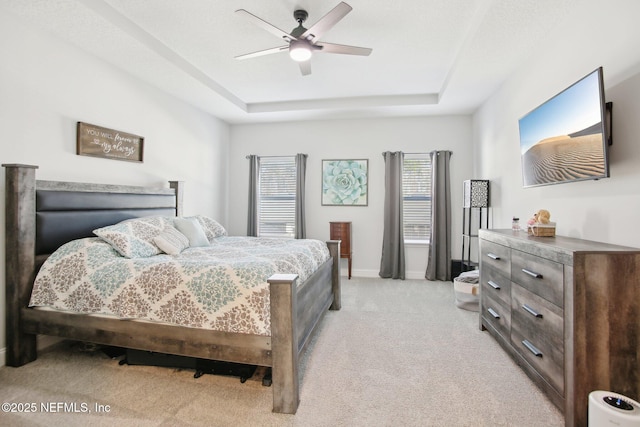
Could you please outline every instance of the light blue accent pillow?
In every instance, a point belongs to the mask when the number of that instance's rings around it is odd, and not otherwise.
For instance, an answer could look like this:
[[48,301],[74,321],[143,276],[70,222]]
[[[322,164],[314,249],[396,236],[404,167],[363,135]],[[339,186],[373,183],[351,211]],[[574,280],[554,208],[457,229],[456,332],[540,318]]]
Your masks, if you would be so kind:
[[174,227],[188,238],[190,247],[196,247],[209,246],[210,243],[201,225],[197,219],[193,217],[188,218],[174,218]]

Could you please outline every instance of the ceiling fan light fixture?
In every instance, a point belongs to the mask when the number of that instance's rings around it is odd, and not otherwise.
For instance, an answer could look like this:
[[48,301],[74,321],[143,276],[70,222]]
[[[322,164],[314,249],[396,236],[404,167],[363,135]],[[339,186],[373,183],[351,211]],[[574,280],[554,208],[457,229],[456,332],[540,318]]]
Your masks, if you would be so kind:
[[243,9],[239,9],[235,12],[247,17],[260,27],[276,36],[282,42],[289,43],[277,47],[237,56],[236,59],[243,59],[278,53],[288,50],[292,60],[298,62],[302,75],[307,75],[311,73],[310,59],[315,51],[339,54],[367,56],[371,53],[373,49],[360,47],[322,42],[318,43],[322,36],[347,15],[353,8],[343,1],[332,9],[308,29],[303,26],[308,16],[306,10],[300,9],[294,11],[294,17],[298,25],[289,34]]
[[308,60],[311,58],[312,54],[311,50],[307,43],[303,41],[297,40],[299,41],[293,41],[290,43],[289,52],[290,56],[294,61],[299,62],[303,62]]

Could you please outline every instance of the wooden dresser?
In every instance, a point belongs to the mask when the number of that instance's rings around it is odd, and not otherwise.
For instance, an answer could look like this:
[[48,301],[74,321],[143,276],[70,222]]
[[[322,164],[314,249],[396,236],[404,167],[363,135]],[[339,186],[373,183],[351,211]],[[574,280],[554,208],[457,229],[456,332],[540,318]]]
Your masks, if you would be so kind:
[[340,251],[340,258],[348,258],[348,279],[351,279],[352,263],[352,233],[351,222],[330,222],[330,240],[341,240]]
[[564,413],[566,426],[587,426],[589,392],[596,390],[614,391],[637,401],[640,397],[640,249],[630,248],[565,237],[529,237],[526,232],[481,229],[480,234],[480,329],[488,331],[547,395]]

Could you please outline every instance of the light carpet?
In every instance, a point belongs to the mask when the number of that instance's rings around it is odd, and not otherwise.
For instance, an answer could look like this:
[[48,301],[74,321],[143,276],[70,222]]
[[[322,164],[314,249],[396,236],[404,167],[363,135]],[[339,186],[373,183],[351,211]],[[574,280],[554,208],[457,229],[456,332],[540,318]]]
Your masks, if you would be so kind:
[[[192,371],[157,367],[120,365],[100,351],[86,352],[77,343],[63,342],[41,352],[36,361],[19,368],[0,367],[0,400],[14,406],[35,404],[36,412],[0,413],[0,425],[27,426],[367,426],[563,426],[564,417],[487,333],[479,330],[477,313],[455,307],[452,283],[421,280],[343,279],[342,310],[328,312],[302,359],[300,382],[301,402],[296,415],[272,414],[272,388],[262,386],[258,374],[242,384],[238,378],[208,375],[195,379]],[[43,405],[60,412],[43,411]]]

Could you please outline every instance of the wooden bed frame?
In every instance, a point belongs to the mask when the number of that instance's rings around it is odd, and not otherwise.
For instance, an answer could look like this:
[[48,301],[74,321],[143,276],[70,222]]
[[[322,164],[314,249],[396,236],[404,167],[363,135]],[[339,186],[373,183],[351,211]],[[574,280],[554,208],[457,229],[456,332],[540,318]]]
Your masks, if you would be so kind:
[[[6,172],[6,365],[18,367],[37,359],[36,335],[40,334],[121,347],[209,359],[272,367],[273,412],[295,414],[299,403],[298,358],[327,310],[339,310],[341,306],[340,294],[339,241],[327,241],[332,258],[324,264],[305,282],[297,286],[297,275],[280,274],[269,277],[271,309],[271,336],[232,333],[132,320],[126,320],[27,308],[36,273],[49,254],[58,246],[75,238],[92,236],[91,230],[129,218],[150,215],[182,215],[183,182],[171,181],[169,189],[46,181],[35,180],[36,165],[4,164]],[[73,230],[61,236],[59,229],[70,225]]]

